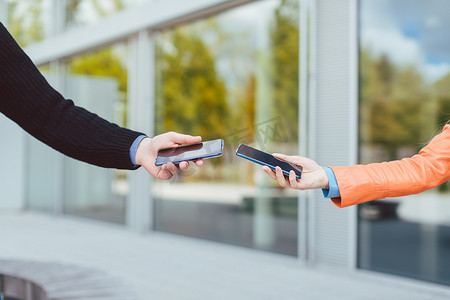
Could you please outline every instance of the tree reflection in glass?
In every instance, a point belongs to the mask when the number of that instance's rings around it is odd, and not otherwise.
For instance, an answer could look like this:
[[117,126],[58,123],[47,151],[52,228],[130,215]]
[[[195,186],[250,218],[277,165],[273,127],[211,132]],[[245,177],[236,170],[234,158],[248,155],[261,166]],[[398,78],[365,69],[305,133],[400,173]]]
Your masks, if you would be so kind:
[[198,170],[189,170],[172,183],[155,182],[154,190],[156,203],[155,215],[156,229],[293,255],[297,255],[297,192],[279,189],[271,180],[267,180],[259,167],[236,157],[234,152],[240,143],[251,144],[267,152],[298,153],[298,141],[298,0],[276,0],[253,3],[204,19],[160,32],[156,40],[156,134],[173,130],[201,136],[205,139],[223,138],[225,142],[225,152],[223,157],[206,161],[206,165]]
[[[359,151],[361,163],[378,162],[412,156],[442,129],[443,125],[450,120],[450,46],[446,38],[450,19],[446,12],[450,7],[450,2],[437,0],[429,1],[390,0],[376,1],[362,0],[360,4],[360,87],[359,91],[360,115],[360,144]],[[450,247],[447,242],[450,238],[450,201],[447,182],[436,188],[417,195],[373,201],[359,206],[359,267],[427,280],[446,284],[450,284],[450,273],[446,267],[450,262]]]

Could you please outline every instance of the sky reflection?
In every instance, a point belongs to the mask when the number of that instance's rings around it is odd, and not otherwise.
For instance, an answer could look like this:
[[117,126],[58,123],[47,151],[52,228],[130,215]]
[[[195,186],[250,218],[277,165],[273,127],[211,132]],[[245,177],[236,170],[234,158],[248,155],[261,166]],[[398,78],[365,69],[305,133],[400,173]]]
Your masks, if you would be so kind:
[[450,1],[440,0],[423,1],[419,0],[393,0],[371,1],[363,0],[361,4],[360,38],[362,47],[370,48],[373,54],[378,56],[383,54],[388,56],[392,61],[399,65],[413,65],[420,70],[427,82],[433,82],[445,76],[450,70],[450,40],[448,36],[448,28],[450,28],[450,19],[448,15],[450,8]]

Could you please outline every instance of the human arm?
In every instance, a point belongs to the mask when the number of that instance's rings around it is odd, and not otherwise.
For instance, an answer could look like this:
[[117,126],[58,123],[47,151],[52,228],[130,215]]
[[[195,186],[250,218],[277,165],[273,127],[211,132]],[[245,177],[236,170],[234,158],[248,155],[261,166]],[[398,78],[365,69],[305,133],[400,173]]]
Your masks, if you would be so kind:
[[389,197],[396,197],[419,193],[437,186],[450,179],[450,125],[446,125],[441,133],[438,135],[416,155],[410,158],[388,162],[368,164],[369,165],[358,165],[347,167],[331,167],[336,176],[337,181],[340,189],[341,198],[331,198],[335,205],[339,207],[344,207],[365,202],[367,201]]
[[0,26],[0,111],[38,139],[59,151],[69,156],[98,166],[125,169],[136,169],[129,158],[129,149],[134,140],[142,133],[119,127],[80,107],[75,106],[73,102],[65,99],[51,87],[30,59],[17,44],[1,23]]
[[[136,169],[142,164],[150,174],[159,178],[166,179],[188,167],[188,162],[179,163],[179,168],[172,164],[168,164],[158,168],[149,166],[154,162],[157,150],[182,143],[192,143],[199,142],[201,138],[172,133],[149,138],[142,133],[130,130],[109,122],[83,108],[75,106],[73,101],[66,99],[50,86],[31,60],[17,44],[0,22],[0,111],[35,137],[50,146],[66,155],[91,164],[104,167],[122,169]],[[147,149],[151,139],[151,150],[146,153],[141,149]],[[136,163],[136,153],[140,153],[140,163]],[[201,160],[195,163],[201,165]]]
[[[450,125],[446,125],[441,134],[437,135],[434,139],[415,156],[395,161],[345,167],[331,167],[337,181],[341,197],[332,198],[333,203],[339,207],[344,207],[386,197],[396,197],[419,193],[436,186],[450,179]],[[265,166],[264,171],[279,182],[281,186],[302,189],[318,188],[327,189],[329,185],[327,175],[318,164],[311,160],[303,157],[274,154],[277,158],[303,167],[302,179],[297,180],[292,171],[288,179],[283,176],[281,169],[277,167],[276,174]]]

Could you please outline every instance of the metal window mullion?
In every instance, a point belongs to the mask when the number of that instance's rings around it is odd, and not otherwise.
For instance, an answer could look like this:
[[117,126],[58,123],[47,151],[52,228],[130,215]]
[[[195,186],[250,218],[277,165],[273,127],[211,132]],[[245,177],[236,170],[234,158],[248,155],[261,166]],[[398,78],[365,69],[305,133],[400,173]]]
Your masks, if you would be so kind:
[[51,6],[53,18],[52,17],[51,34],[53,36],[60,34],[64,31],[64,27],[66,15],[66,0],[60,1],[62,0],[52,0],[52,4]]
[[[128,77],[129,86],[128,117],[129,122],[128,127],[145,133],[151,137],[153,134],[153,121],[154,121],[152,92],[153,88],[153,65],[151,57],[152,42],[146,30],[142,30],[137,35],[131,38],[129,55],[130,59]],[[151,228],[152,220],[151,185],[151,177],[144,168],[140,168],[138,171],[130,172],[128,178],[130,189],[127,201],[127,225],[133,230],[139,232],[146,232]]]
[[[349,127],[349,146],[348,161],[350,165],[356,164],[358,159],[358,90],[359,86],[358,79],[358,0],[350,0],[349,19],[349,84]],[[348,217],[349,227],[349,269],[356,270],[357,266],[358,229],[357,214],[357,206],[353,206],[348,209],[349,219]]]
[[61,1],[55,0],[50,0],[50,23],[49,36],[55,36],[57,33],[58,14],[58,10],[59,6],[58,2],[62,2]]
[[[138,75],[137,108],[136,114],[138,123],[137,125],[137,129],[151,136],[153,135],[152,129],[153,119],[153,109],[151,93],[153,83],[151,79],[153,71],[153,66],[151,62],[151,40],[147,30],[141,30],[138,34],[138,43],[137,54],[139,62],[137,68]],[[136,214],[137,220],[137,230],[140,232],[145,232],[149,230],[151,226],[152,215],[151,194],[151,176],[142,167],[137,177],[139,201],[137,206],[138,210]]]
[[7,3],[6,1],[8,0],[0,0],[0,22],[2,22],[6,28],[8,25],[8,16]]
[[[309,59],[308,94],[308,127],[307,131],[308,139],[307,151],[308,155],[311,159],[315,159],[316,133],[317,133],[316,118],[316,105],[317,99],[316,88],[316,78],[317,66],[316,62],[317,46],[317,0],[311,0],[309,9],[310,13],[309,28],[308,32],[310,37],[308,46],[309,54]],[[315,228],[316,220],[316,203],[313,191],[307,190],[308,204],[307,208],[308,212],[307,247],[307,257],[308,263],[313,264],[316,262],[316,226]]]
[[[155,115],[156,93],[156,42],[155,42],[158,32],[153,32],[149,35],[147,35],[148,39],[146,43],[148,47],[148,51],[144,54],[147,58],[147,64],[143,67],[147,70],[146,74],[143,74],[144,83],[147,88],[143,94],[143,101],[146,101],[147,106],[145,106],[148,110],[147,120],[149,121],[148,128],[148,133],[151,137],[155,135]],[[154,210],[155,204],[153,196],[153,176],[148,181],[148,189],[147,187],[148,195],[148,230],[154,230]]]
[[[138,80],[138,40],[137,36],[132,36],[128,42],[128,85],[127,89],[128,93],[127,108],[127,127],[131,128],[135,128],[137,124],[136,115],[137,108]],[[139,188],[137,181],[136,172],[128,172],[127,180],[129,187],[129,192],[126,201],[126,224],[132,231],[137,231],[136,215],[138,210],[137,206],[138,198],[137,192]]]
[[[309,8],[310,0],[300,0],[299,5],[299,32],[300,36],[299,41],[299,96],[299,125],[298,135],[299,147],[299,156],[308,156],[308,110],[308,86],[309,64],[308,59],[309,31]],[[298,197],[298,257],[302,262],[306,262],[307,258],[308,215],[307,210],[308,194],[299,192]]]
[[52,37],[56,36],[60,34],[64,31],[65,18],[66,14],[66,0],[50,0],[50,17],[51,15],[50,22],[50,32],[49,36]]

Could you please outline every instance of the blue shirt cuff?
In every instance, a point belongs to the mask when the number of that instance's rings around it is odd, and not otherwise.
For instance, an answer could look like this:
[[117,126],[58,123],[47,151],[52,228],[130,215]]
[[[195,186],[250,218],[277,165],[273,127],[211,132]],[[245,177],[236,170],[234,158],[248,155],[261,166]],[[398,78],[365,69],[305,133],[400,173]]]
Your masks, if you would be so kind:
[[331,168],[325,167],[323,167],[327,175],[329,183],[329,189],[322,189],[323,194],[325,198],[336,198],[340,197],[340,193],[336,178],[334,173]]
[[147,137],[146,135],[141,135],[137,137],[131,146],[130,149],[129,154],[130,152],[130,158],[132,163],[136,168],[137,166],[135,163],[135,158],[137,149],[139,144],[142,140],[143,139]]

